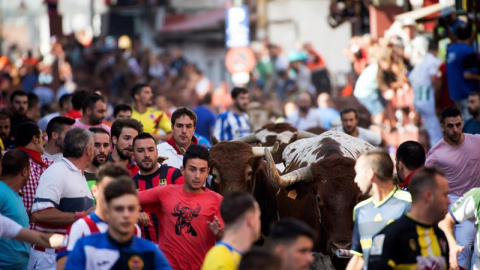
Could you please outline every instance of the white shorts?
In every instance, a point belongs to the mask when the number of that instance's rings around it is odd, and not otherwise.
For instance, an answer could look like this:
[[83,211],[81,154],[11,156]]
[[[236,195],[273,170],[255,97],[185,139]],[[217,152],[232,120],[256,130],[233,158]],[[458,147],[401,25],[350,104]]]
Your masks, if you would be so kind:
[[48,248],[47,248],[45,252],[36,250],[35,251],[32,247],[30,250],[30,257],[28,266],[28,270],[56,270],[56,260],[57,254],[56,254],[54,249]]

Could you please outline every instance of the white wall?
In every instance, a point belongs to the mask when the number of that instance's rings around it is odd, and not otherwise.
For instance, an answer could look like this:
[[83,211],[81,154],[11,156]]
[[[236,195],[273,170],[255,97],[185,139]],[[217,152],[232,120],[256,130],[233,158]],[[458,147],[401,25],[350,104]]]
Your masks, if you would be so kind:
[[[344,48],[348,46],[351,35],[351,28],[348,22],[333,30],[327,23],[327,16],[329,12],[330,0],[292,0],[288,1],[282,0],[268,1],[267,11],[268,23],[269,21],[268,33],[269,39],[272,43],[281,45],[287,53],[303,42],[311,42],[314,46],[321,54],[326,62],[327,66],[333,73],[346,72],[350,70],[350,66],[349,62],[342,52]],[[277,22],[283,21],[283,23],[274,23]]]

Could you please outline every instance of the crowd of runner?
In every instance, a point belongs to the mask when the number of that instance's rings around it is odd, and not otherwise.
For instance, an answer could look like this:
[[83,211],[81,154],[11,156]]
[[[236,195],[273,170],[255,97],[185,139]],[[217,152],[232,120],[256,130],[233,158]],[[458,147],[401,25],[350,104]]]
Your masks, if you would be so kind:
[[[229,88],[225,82],[216,88],[213,82],[178,49],[156,54],[135,40],[120,49],[111,38],[99,38],[89,47],[83,47],[74,38],[52,39],[52,53],[39,59],[30,52],[25,55],[13,45],[0,60],[1,79],[0,146],[3,154],[0,187],[0,269],[308,269],[314,260],[312,254],[317,232],[299,220],[285,219],[274,224],[262,249],[251,248],[261,236],[260,209],[254,197],[247,192],[234,192],[221,195],[209,189],[212,180],[209,148],[213,144],[212,136],[223,142],[238,139],[255,131],[249,113],[254,103],[260,103],[272,123],[288,123],[299,130],[317,133],[334,128],[380,148],[362,154],[357,160],[355,181],[364,195],[371,197],[355,206],[351,254],[348,269],[480,269],[480,244],[476,241],[480,203],[480,150],[480,96],[473,24],[458,19],[453,11],[447,9],[435,29],[434,40],[420,35],[415,22],[406,20],[375,41],[368,36],[354,37],[345,53],[352,63],[352,72],[345,87],[339,92],[320,53],[309,42],[286,54],[280,46],[266,42],[254,42],[251,47],[258,61],[250,85]],[[416,132],[425,131],[429,139],[392,144],[388,137],[391,133]]]

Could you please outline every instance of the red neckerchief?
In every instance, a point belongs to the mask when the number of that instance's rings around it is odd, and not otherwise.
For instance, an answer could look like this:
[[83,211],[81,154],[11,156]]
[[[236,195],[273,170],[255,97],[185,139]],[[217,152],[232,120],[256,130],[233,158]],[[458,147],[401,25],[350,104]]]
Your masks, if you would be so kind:
[[27,153],[32,160],[37,163],[41,165],[42,167],[47,168],[47,166],[43,161],[41,157],[41,153],[37,151],[23,147],[17,147],[18,150],[21,150]]
[[403,183],[399,183],[399,187],[403,188],[407,188],[408,190],[409,181],[410,183],[411,179],[415,173],[419,170],[421,169],[419,168],[414,170],[404,179]]
[[[173,135],[172,135],[169,140],[165,141],[169,144],[176,150],[178,155],[181,155],[181,152],[176,145],[174,140]],[[193,136],[191,141],[191,145],[192,144],[198,145],[198,139],[194,136]]]
[[74,119],[81,118],[82,116],[80,112],[76,110],[73,110],[73,109],[69,111],[63,116],[69,117]]

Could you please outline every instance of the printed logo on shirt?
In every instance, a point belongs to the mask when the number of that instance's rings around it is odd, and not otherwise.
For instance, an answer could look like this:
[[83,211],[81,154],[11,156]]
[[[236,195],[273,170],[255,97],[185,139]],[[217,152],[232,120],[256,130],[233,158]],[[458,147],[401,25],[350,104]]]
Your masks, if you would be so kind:
[[414,239],[410,239],[409,242],[409,246],[411,250],[415,252],[417,249],[417,245],[415,240]]
[[195,237],[197,236],[197,234],[196,230],[192,227],[192,222],[194,218],[198,217],[201,207],[198,203],[196,208],[192,210],[191,208],[186,206],[182,207],[181,208],[181,203],[177,203],[174,208],[174,213],[173,211],[172,215],[178,218],[177,219],[175,226],[175,232],[176,234],[181,236],[185,228],[186,230],[187,235],[188,233]]
[[159,179],[159,186],[165,186],[167,183],[167,179]]
[[134,255],[129,258],[128,263],[127,263],[130,270],[143,270],[144,266],[144,263],[141,257],[137,255]]

